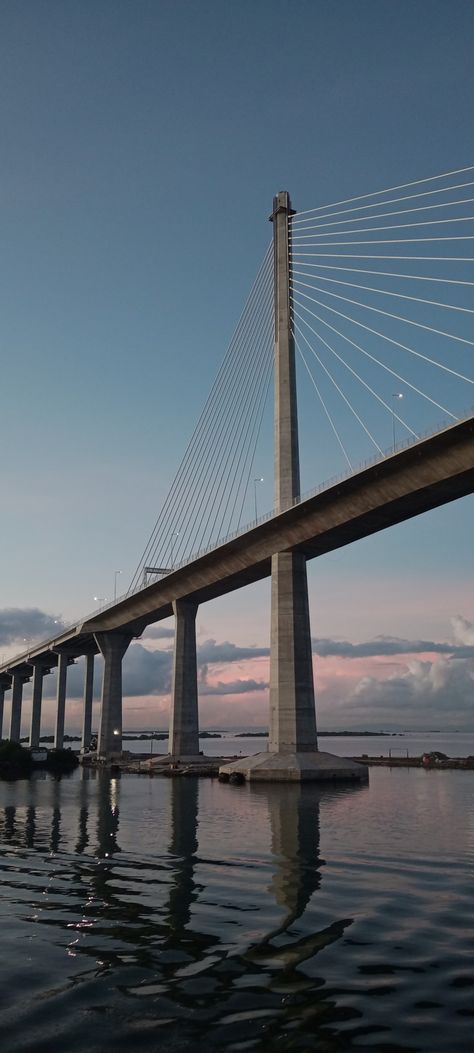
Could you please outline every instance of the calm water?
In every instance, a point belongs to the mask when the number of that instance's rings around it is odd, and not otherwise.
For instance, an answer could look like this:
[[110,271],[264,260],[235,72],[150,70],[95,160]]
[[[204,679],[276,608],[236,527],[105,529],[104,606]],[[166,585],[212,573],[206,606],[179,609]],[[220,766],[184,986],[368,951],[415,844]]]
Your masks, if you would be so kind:
[[320,790],[313,787],[233,787],[216,781],[125,776],[121,779],[79,771],[71,779],[0,783],[1,1053],[92,1051],[317,1051],[378,1050],[468,1051],[473,1049],[474,999],[473,923],[474,915],[474,774],[381,769],[370,771],[370,787]]
[[[444,731],[439,733],[427,732],[409,732],[402,735],[378,736],[320,736],[319,749],[342,756],[360,756],[365,753],[369,756],[389,755],[390,749],[394,757],[408,756],[420,756],[424,751],[437,750],[442,751],[450,757],[459,757],[474,755],[474,733],[451,733]],[[267,750],[267,739],[252,737],[240,738],[226,732],[221,739],[201,739],[200,749],[208,756],[237,755],[241,752],[243,756]],[[124,748],[133,752],[150,752],[150,742],[125,741]],[[153,753],[167,753],[167,741],[153,743]]]

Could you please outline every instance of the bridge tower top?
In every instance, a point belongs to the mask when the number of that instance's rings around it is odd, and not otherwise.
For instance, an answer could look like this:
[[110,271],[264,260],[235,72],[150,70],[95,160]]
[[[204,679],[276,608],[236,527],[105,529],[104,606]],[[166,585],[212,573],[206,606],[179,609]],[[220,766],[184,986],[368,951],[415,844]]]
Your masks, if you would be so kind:
[[281,191],[273,198],[273,211],[269,219],[273,224],[274,262],[275,357],[275,507],[279,512],[289,507],[300,494],[299,452],[294,339],[292,330],[289,237],[289,217],[294,214],[288,191]]

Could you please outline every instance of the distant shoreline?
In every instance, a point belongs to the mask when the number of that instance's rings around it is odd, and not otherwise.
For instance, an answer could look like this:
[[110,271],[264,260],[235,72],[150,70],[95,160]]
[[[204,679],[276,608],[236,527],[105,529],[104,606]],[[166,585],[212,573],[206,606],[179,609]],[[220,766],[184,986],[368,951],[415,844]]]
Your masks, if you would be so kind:
[[[318,731],[318,737],[403,737],[407,732],[371,731],[355,731],[343,730],[341,731]],[[199,739],[220,739],[228,737],[237,739],[268,738],[268,731],[254,731],[230,732],[223,730],[218,732],[204,730],[199,733]],[[123,742],[167,741],[169,736],[168,731],[158,732],[134,733],[122,733]],[[81,742],[83,738],[79,735],[64,734],[64,743]],[[40,743],[54,743],[54,734],[40,736]],[[22,736],[20,743],[28,743],[28,736]]]

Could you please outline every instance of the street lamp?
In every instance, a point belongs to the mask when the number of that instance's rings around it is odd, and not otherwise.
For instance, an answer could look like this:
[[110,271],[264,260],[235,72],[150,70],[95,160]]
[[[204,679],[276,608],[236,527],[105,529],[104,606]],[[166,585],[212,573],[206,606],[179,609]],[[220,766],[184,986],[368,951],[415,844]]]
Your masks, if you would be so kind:
[[264,480],[263,477],[255,477],[254,480],[254,504],[255,518],[256,522],[258,517],[257,514],[257,483],[263,483]]
[[396,393],[392,393],[392,435],[393,453],[395,453],[395,419],[394,404],[393,400],[395,399],[400,400],[404,398],[403,393],[398,392]]
[[114,573],[114,601],[116,601],[117,597],[117,577],[122,574],[122,570],[116,570]]

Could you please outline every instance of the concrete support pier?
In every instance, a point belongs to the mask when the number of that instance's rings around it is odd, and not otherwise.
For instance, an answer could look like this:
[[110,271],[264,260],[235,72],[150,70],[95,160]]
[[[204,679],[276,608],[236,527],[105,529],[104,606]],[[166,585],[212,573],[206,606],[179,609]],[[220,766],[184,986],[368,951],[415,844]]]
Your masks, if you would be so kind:
[[35,748],[39,746],[40,739],[43,681],[44,676],[51,671],[51,664],[46,665],[44,661],[32,659],[29,663],[33,668],[33,687],[30,729],[29,744],[30,748]]
[[9,735],[10,741],[16,742],[20,742],[21,732],[22,702],[23,696],[23,685],[25,681],[25,676],[18,672],[12,673],[12,693],[11,704],[10,731]]
[[67,670],[68,666],[73,660],[67,651],[57,651],[59,657],[58,666],[56,719],[55,728],[54,747],[57,749],[62,749],[64,744],[65,707],[66,697]]
[[5,691],[11,687],[11,677],[7,675],[0,674],[0,741],[3,737],[3,729],[4,707],[4,701]]
[[196,631],[195,626],[197,610],[197,604],[186,600],[178,600],[172,603],[176,621],[172,693],[169,735],[169,753],[173,758],[194,757],[199,756],[199,738],[198,705],[196,643]]
[[93,680],[94,678],[94,653],[92,652],[85,655],[85,664],[83,706],[82,749],[88,749],[91,741],[92,725]]
[[101,706],[101,716],[98,747],[98,754],[107,759],[120,758],[122,751],[122,659],[132,639],[132,634],[111,630],[94,634],[97,645],[104,659]]
[[270,685],[269,743],[268,748],[271,753],[287,753],[316,751],[318,747],[317,741],[311,641],[306,566],[306,560],[302,553],[277,553],[272,559]]

